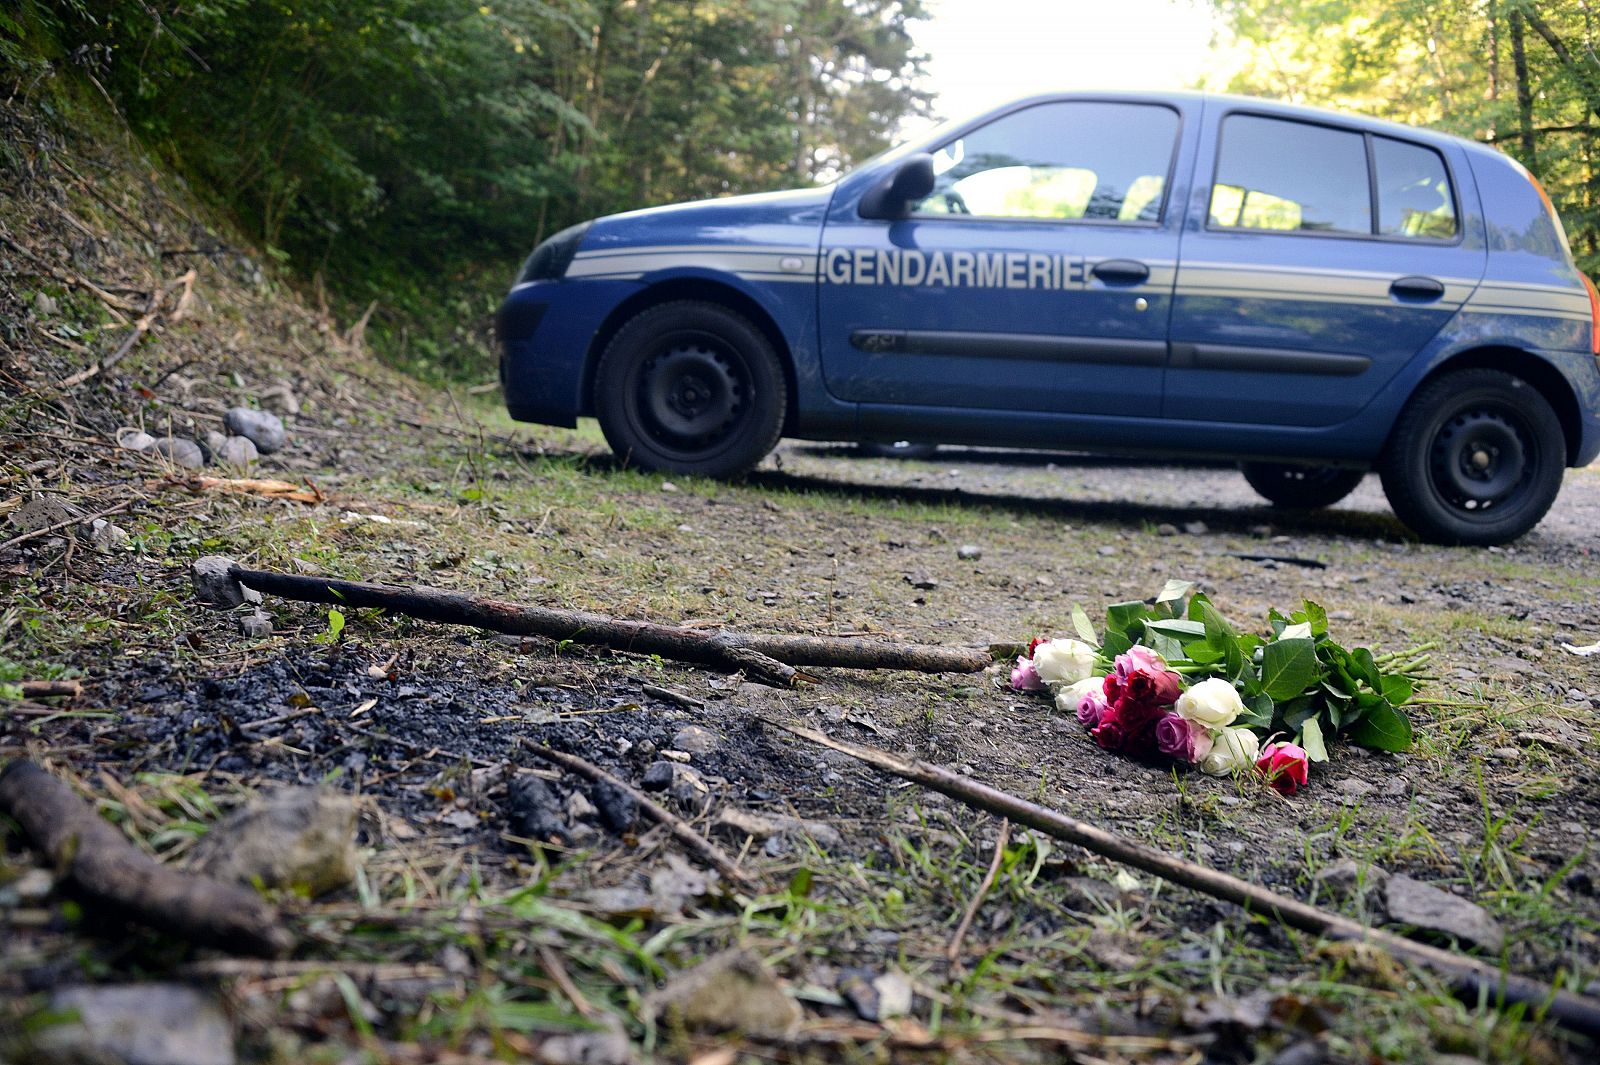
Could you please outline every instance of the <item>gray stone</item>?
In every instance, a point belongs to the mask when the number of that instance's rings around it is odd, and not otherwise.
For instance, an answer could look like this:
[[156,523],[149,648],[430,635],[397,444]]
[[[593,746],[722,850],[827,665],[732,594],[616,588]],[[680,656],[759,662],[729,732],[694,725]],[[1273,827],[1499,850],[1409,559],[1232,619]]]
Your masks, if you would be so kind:
[[158,439],[147,449],[148,453],[159,455],[176,466],[188,469],[199,469],[205,465],[205,455],[199,444],[192,440],[181,437],[164,437]]
[[149,434],[139,430],[131,429],[120,430],[117,436],[118,446],[124,449],[139,452],[148,451],[155,443],[155,438]]
[[349,884],[355,877],[356,858],[354,845],[357,805],[346,795],[315,788],[290,788],[271,793],[229,816],[202,839],[197,860],[200,871],[215,878],[275,889],[286,889],[307,897],[316,897]]
[[640,1012],[660,1023],[700,1032],[738,1031],[757,1038],[780,1039],[790,1036],[804,1017],[800,1008],[784,991],[782,983],[760,958],[745,950],[737,949],[717,954],[691,969],[672,977],[664,987],[644,997]]
[[207,430],[201,443],[215,455],[221,452],[223,446],[229,438],[224,434],[216,430]]
[[22,532],[34,532],[63,524],[81,516],[78,509],[54,495],[39,494],[11,513],[9,521],[12,527]]
[[624,1031],[612,1021],[613,1026],[601,1031],[580,1032],[554,1035],[540,1043],[536,1060],[542,1065],[634,1065],[638,1060],[632,1045]]
[[38,318],[46,318],[54,315],[57,310],[57,302],[45,292],[40,291],[35,294],[32,302],[34,314]]
[[1389,873],[1378,866],[1359,862],[1346,858],[1331,863],[1313,874],[1313,884],[1322,891],[1337,898],[1363,897],[1381,889],[1389,879]]
[[51,997],[51,1011],[76,1016],[36,1033],[27,1060],[38,1062],[115,1062],[124,1065],[234,1065],[233,1033],[226,1017],[211,997],[185,985],[155,983],[151,984],[86,986],[64,989]]
[[761,843],[774,838],[787,839],[797,837],[808,837],[824,848],[835,848],[843,845],[843,837],[834,827],[824,822],[808,820],[784,815],[759,814],[754,812],[731,807],[720,810],[712,826],[714,831],[733,838],[748,836]]
[[1335,788],[1348,800],[1355,800],[1371,794],[1375,789],[1374,785],[1360,777],[1350,777],[1338,782]]
[[219,448],[215,450],[217,461],[233,465],[245,466],[259,459],[259,450],[249,437],[233,436],[225,439]]
[[1210,530],[1205,522],[1196,520],[1183,524],[1183,530],[1186,534],[1196,536],[1203,536],[1208,534]]
[[245,590],[232,574],[232,569],[236,563],[229,557],[210,555],[195,559],[190,566],[193,588],[197,599],[206,604],[221,608],[234,608],[245,602]]
[[256,446],[261,454],[270,454],[279,450],[287,444],[287,436],[282,420],[270,412],[243,407],[235,407],[228,410],[224,417],[224,426],[230,434],[249,438]]
[[259,392],[258,399],[262,406],[267,407],[281,414],[290,415],[297,415],[302,407],[293,389],[286,383],[281,382]]
[[1392,921],[1425,930],[1444,934],[1498,953],[1504,942],[1504,931],[1497,921],[1479,906],[1431,885],[1403,875],[1394,875],[1389,878],[1385,886],[1384,897],[1387,910]]
[[978,545],[970,544],[963,544],[958,549],[957,553],[958,559],[966,561],[973,561],[980,560],[983,554],[982,550]]
[[87,538],[92,548],[99,554],[110,554],[125,545],[129,539],[129,535],[125,530],[106,519],[102,518],[94,520],[87,531]]
[[254,639],[260,639],[270,636],[273,631],[272,622],[265,612],[258,609],[240,619],[240,627],[242,635]]
[[641,781],[641,787],[647,791],[663,792],[683,807],[697,811],[703,810],[709,800],[709,789],[699,774],[694,769],[676,762],[661,760],[650,764]]
[[41,904],[54,892],[55,878],[48,870],[36,867],[28,869],[14,879],[0,887],[0,908],[15,906],[31,906]]
[[1169,537],[1177,535],[1179,531],[1176,525],[1169,523],[1160,523],[1157,527],[1156,531],[1158,536]]
[[672,747],[676,750],[686,752],[691,755],[707,755],[719,749],[722,743],[721,737],[714,733],[698,726],[690,725],[681,729],[673,736]]

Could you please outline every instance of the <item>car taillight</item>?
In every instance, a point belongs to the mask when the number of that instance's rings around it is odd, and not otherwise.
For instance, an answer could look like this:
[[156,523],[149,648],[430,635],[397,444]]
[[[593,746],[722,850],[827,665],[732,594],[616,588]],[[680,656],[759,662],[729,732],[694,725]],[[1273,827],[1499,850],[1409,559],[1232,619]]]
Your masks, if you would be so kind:
[[1600,293],[1597,289],[1594,281],[1585,275],[1580,275],[1584,281],[1589,297],[1591,312],[1591,350],[1600,361]]

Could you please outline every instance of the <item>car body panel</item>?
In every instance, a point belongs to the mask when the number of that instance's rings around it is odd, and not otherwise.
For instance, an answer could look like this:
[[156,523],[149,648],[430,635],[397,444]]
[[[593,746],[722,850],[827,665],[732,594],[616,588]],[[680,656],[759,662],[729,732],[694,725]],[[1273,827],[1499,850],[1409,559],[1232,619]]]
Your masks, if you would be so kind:
[[[499,314],[505,399],[514,418],[569,426],[593,409],[593,373],[610,335],[631,315],[662,299],[709,299],[731,306],[766,330],[792,377],[787,436],[816,439],[912,440],[1364,465],[1376,460],[1411,392],[1438,369],[1490,351],[1569,391],[1569,459],[1580,466],[1600,455],[1600,368],[1592,351],[1589,297],[1539,193],[1507,156],[1464,140],[1380,121],[1257,100],[1187,93],[1037,96],[941,129],[867,163],[829,187],[654,208],[598,219],[588,228],[563,278],[516,285]],[[908,155],[949,143],[1003,114],[1050,101],[1125,100],[1172,108],[1182,115],[1164,211],[1158,224],[1137,226],[985,219],[863,220],[856,205]],[[1440,153],[1449,168],[1459,232],[1449,241],[1208,229],[1220,123],[1234,112],[1284,118],[1419,144]],[[1092,267],[1105,259],[1138,259],[1151,269],[1138,294],[1095,282]],[[1443,291],[1424,306],[1406,305],[1389,291],[1394,280],[1415,275],[1438,280]],[[982,258],[1025,284],[963,285],[954,273]]]

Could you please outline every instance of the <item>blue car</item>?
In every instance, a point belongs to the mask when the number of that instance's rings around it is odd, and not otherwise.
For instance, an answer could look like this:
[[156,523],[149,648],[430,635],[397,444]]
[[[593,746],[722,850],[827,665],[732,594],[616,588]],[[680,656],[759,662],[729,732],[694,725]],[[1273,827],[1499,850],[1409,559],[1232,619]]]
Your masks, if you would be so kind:
[[565,427],[593,414],[621,460],[646,469],[732,478],[749,470],[784,436],[818,440],[917,441],[1237,459],[1250,483],[1274,505],[1315,508],[1341,500],[1374,468],[1398,517],[1423,538],[1443,543],[1502,544],[1533,528],[1556,498],[1565,468],[1586,465],[1600,453],[1600,296],[1575,265],[1560,220],[1536,179],[1506,155],[1463,139],[1371,119],[1215,94],[1053,94],[1012,103],[879,156],[830,186],[685,204],[607,216],[557,233],[534,250],[498,314],[502,387],[512,417]]

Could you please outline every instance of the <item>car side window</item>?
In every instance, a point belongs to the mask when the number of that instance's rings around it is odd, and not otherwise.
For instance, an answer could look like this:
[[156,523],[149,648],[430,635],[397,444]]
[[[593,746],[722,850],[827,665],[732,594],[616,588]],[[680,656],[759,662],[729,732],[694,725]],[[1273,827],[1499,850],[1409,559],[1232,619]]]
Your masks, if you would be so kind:
[[1294,121],[1233,114],[1224,120],[1210,207],[1210,226],[1217,228],[1371,235],[1371,198],[1364,136],[1358,133]]
[[1452,239],[1457,234],[1457,222],[1449,177],[1442,157],[1432,149],[1384,137],[1373,137],[1373,154],[1379,214],[1379,234],[1389,236],[1440,239]]
[[912,208],[917,215],[1145,223],[1159,222],[1179,124],[1178,114],[1165,106],[1114,102],[1071,101],[1039,105],[1004,116],[940,148],[934,155],[936,180],[933,192]]

